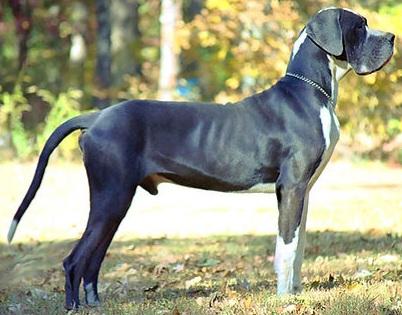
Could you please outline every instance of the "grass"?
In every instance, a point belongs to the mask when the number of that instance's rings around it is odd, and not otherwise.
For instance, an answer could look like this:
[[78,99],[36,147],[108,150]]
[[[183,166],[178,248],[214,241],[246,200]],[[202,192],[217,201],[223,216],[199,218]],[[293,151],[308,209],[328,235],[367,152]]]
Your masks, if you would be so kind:
[[[312,193],[308,227],[308,241],[303,269],[304,292],[300,295],[280,298],[275,295],[275,276],[272,264],[275,245],[274,227],[277,219],[274,198],[258,195],[210,194],[168,186],[162,188],[158,199],[141,193],[134,201],[135,212],[129,213],[110,248],[101,270],[100,289],[103,306],[97,309],[81,308],[77,314],[334,314],[402,314],[402,182],[402,170],[373,163],[355,165],[339,162],[330,164]],[[37,198],[21,223],[13,245],[5,245],[5,235],[14,211],[29,182],[33,165],[0,164],[0,173],[9,176],[0,182],[0,230],[4,235],[0,245],[0,314],[64,314],[64,283],[61,261],[67,255],[83,228],[87,214],[87,190],[83,171],[80,166],[68,164],[52,164]]]

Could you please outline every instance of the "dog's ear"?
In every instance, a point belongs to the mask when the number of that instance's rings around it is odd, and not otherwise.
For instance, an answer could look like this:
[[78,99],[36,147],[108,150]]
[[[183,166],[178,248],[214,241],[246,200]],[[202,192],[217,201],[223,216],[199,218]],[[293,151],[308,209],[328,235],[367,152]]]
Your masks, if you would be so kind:
[[316,14],[308,23],[306,27],[306,31],[308,36],[319,46],[324,50],[330,54],[336,56],[340,56],[343,52],[343,48],[342,31],[340,21],[341,10],[337,9],[326,9]]

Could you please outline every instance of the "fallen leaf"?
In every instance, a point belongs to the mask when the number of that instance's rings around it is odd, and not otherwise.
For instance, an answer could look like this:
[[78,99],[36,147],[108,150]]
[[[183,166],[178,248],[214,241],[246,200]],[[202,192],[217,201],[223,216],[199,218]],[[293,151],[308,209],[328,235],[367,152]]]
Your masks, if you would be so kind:
[[221,302],[222,302],[223,298],[223,294],[220,292],[214,292],[210,295],[209,302],[209,307],[214,307],[215,304]]
[[177,263],[177,264],[173,266],[172,270],[177,273],[180,272],[181,272],[185,269],[185,265],[181,263]]
[[238,284],[240,287],[241,288],[248,291],[250,290],[251,286],[248,280],[246,279],[240,279],[238,282]]
[[185,284],[185,288],[188,289],[197,284],[200,282],[201,282],[202,278],[200,276],[196,276],[198,277],[195,277],[191,279],[186,281]]
[[159,264],[154,267],[153,274],[157,276],[161,275],[163,273],[168,273],[168,266],[166,264],[162,263],[160,264]]
[[197,265],[199,267],[212,267],[218,265],[220,262],[220,260],[212,258],[207,258],[198,262]]
[[251,296],[248,296],[244,298],[242,302],[243,305],[246,310],[251,309],[254,305],[253,298],[252,300]]
[[180,313],[178,309],[177,310],[177,306],[175,306],[172,312],[172,315],[180,315]]
[[372,275],[372,274],[369,270],[365,269],[361,269],[359,270],[354,274],[354,278],[360,279],[365,278],[366,278]]
[[281,309],[281,313],[292,313],[297,311],[297,305],[295,304],[290,304],[285,306]]
[[13,304],[15,303],[8,305],[8,310],[13,313],[21,313],[22,305],[19,303],[17,303]]
[[31,296],[45,300],[48,300],[49,298],[48,293],[46,291],[36,288],[34,288],[30,290]]
[[196,299],[196,303],[200,306],[202,306],[204,303],[205,298],[203,297],[197,297]]
[[352,282],[351,282],[347,284],[347,288],[348,290],[352,290],[357,288],[361,286],[360,285],[358,282],[354,281]]
[[400,258],[396,255],[386,254],[388,255],[384,255],[378,258],[379,261],[384,263],[397,262],[399,259]]
[[137,291],[150,292],[157,291],[155,290],[159,288],[159,283],[154,281],[144,280],[142,281],[138,281],[131,283],[130,284],[130,289],[136,290]]
[[114,287],[113,293],[118,295],[122,297],[123,296],[127,296],[129,288],[128,282],[128,278],[126,277],[125,277],[121,279],[123,280],[118,280],[117,282],[117,286]]

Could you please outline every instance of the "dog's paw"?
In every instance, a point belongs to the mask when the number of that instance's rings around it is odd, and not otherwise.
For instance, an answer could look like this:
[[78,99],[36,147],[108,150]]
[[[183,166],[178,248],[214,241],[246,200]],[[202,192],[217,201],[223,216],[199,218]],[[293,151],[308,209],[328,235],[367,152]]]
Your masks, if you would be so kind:
[[99,297],[96,291],[91,283],[88,284],[84,286],[85,298],[85,302],[87,306],[92,307],[96,307],[100,306],[101,303],[100,302]]

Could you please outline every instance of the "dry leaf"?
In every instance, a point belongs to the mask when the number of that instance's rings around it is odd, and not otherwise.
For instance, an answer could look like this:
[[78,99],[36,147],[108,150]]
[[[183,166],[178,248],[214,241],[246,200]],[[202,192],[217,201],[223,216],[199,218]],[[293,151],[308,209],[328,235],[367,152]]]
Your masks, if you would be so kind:
[[180,313],[178,309],[177,310],[177,306],[175,306],[172,312],[172,315],[180,315]]
[[196,276],[198,277],[195,277],[191,279],[186,281],[185,284],[185,288],[188,289],[197,284],[200,282],[201,282],[202,278],[200,276]]

